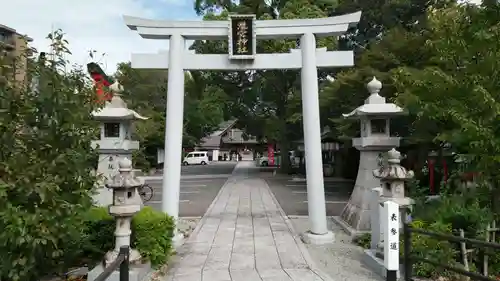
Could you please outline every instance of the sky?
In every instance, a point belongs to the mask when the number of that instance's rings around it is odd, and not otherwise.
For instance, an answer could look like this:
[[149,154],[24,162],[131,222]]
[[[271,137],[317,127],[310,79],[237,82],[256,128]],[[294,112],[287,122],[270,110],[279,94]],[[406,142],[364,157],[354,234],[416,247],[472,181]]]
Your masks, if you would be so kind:
[[[44,0],[22,0],[8,1],[1,0],[0,23],[15,29],[18,33],[30,36],[34,41],[30,44],[39,51],[48,51],[50,42],[45,38],[54,29],[62,29],[69,44],[69,48],[73,54],[67,58],[73,63],[83,65],[92,61],[100,61],[101,65],[106,73],[111,74],[115,72],[117,63],[130,60],[131,53],[155,53],[161,50],[168,49],[168,41],[143,39],[134,31],[128,29],[123,20],[122,16],[127,15],[146,18],[176,20],[200,20],[194,12],[192,0]],[[93,60],[88,56],[89,50],[96,50],[97,58]]]
[[[66,35],[72,55],[66,58],[73,63],[84,65],[91,61],[98,61],[106,73],[111,74],[115,72],[117,63],[129,61],[132,53],[154,53],[168,48],[168,41],[143,39],[134,31],[129,30],[124,23],[122,16],[127,15],[147,18],[175,20],[201,20],[194,12],[192,0],[44,0],[17,0],[13,1],[1,0],[2,4],[0,23],[15,29],[20,33],[33,38],[32,46],[39,51],[49,51],[49,42],[45,37],[53,30],[61,28]],[[88,55],[90,50],[95,50],[97,55],[94,60]],[[481,0],[468,0],[473,3]]]

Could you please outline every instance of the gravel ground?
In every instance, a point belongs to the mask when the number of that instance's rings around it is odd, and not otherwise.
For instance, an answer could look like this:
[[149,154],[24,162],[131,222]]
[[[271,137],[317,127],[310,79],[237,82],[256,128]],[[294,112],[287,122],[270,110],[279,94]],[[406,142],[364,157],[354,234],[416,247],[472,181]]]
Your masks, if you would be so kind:
[[[361,248],[351,243],[351,239],[339,226],[329,219],[328,223],[329,227],[335,234],[335,241],[333,244],[321,245],[315,245],[305,244],[311,257],[319,269],[330,276],[335,281],[347,280],[352,281],[382,281],[383,279],[369,269],[361,262],[363,253]],[[302,233],[308,230],[308,217],[302,217],[300,218],[289,216],[294,228],[298,233]]]
[[[361,260],[363,253],[361,248],[351,243],[351,238],[337,225],[332,220],[328,220],[329,228],[335,233],[335,243],[326,245],[313,245],[305,244],[311,257],[319,269],[330,276],[334,281],[382,281],[384,280],[362,264]],[[180,218],[178,227],[180,231],[184,233],[186,237],[193,231],[200,219],[198,218]],[[300,218],[289,216],[295,230],[299,233],[305,232],[308,228],[308,221],[307,217],[300,217]],[[150,281],[154,281],[163,280],[164,275],[168,269],[167,264],[151,274]]]
[[179,232],[183,233],[185,238],[187,238],[191,233],[194,229],[200,220],[202,218],[179,218],[178,223],[178,228]]

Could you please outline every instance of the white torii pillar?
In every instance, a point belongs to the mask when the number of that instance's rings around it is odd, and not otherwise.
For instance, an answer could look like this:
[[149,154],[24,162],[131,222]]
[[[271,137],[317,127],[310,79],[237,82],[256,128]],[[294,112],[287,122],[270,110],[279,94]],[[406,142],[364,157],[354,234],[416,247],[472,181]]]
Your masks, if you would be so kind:
[[316,36],[338,36],[347,31],[348,27],[356,24],[360,21],[361,12],[334,17],[315,19],[275,20],[254,20],[255,35],[257,39],[300,38],[300,49],[292,49],[289,53],[269,54],[255,54],[252,60],[240,61],[229,60],[229,54],[194,54],[184,49],[185,40],[220,40],[230,38],[228,21],[161,21],[124,16],[125,23],[130,29],[135,30],[145,39],[170,39],[169,51],[156,54],[132,54],[132,67],[146,69],[168,69],[168,85],[165,142],[165,153],[162,202],[162,210],[177,219],[179,211],[184,95],[184,70],[243,70],[266,69],[301,69],[302,100],[307,182],[307,193],[310,228],[304,235],[306,242],[320,244],[331,242],[334,238],[332,232],[328,231],[327,225],[322,162],[317,68],[326,67],[345,67],[354,65],[353,51],[328,51],[324,48],[316,49]]

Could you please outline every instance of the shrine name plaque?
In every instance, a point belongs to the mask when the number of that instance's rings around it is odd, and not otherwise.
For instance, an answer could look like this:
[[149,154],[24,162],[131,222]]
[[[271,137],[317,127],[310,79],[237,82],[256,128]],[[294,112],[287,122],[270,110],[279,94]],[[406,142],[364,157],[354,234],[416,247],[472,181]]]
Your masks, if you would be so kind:
[[239,15],[235,14],[233,15],[229,15],[229,30],[228,35],[229,39],[228,43],[229,57],[232,60],[254,60],[256,53],[256,44],[255,23],[256,15]]

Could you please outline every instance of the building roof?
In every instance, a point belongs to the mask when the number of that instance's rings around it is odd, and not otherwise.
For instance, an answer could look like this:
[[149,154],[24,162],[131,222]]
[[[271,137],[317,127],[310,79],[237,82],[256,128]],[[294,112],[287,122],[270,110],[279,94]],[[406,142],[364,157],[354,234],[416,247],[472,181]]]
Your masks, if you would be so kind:
[[230,129],[237,123],[237,119],[231,119],[233,120],[228,120],[223,122],[219,124],[218,129],[208,136],[203,138],[200,143],[200,147],[205,148],[216,148],[220,147],[222,135]]
[[25,35],[18,33],[15,29],[2,24],[0,24],[0,31],[5,31],[10,33],[14,33],[24,38],[26,41],[31,42],[33,41],[33,39]]
[[220,147],[221,143],[221,136],[208,136],[210,137],[203,138],[201,142],[200,147],[205,148],[216,148]]
[[217,130],[213,132],[210,136],[222,136],[224,133],[235,125],[237,121],[237,119],[232,119],[234,120],[223,121],[225,122],[220,123]]

